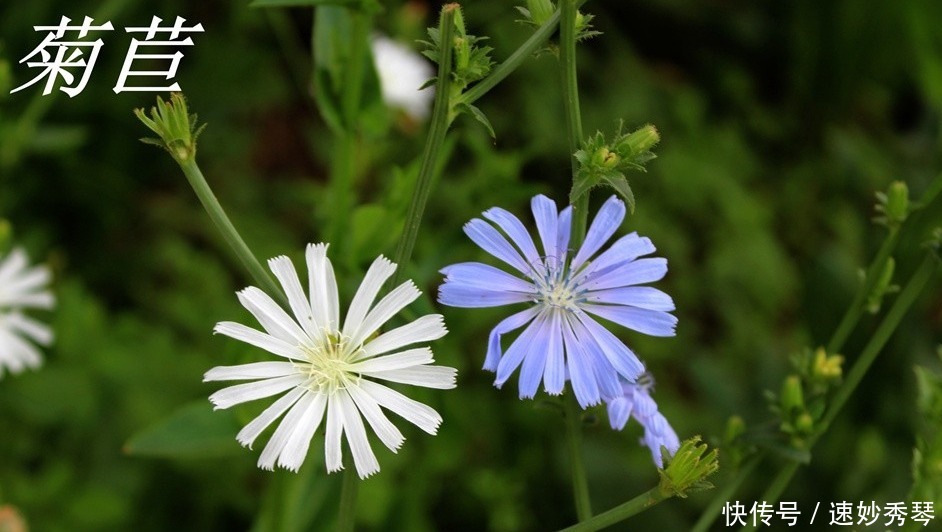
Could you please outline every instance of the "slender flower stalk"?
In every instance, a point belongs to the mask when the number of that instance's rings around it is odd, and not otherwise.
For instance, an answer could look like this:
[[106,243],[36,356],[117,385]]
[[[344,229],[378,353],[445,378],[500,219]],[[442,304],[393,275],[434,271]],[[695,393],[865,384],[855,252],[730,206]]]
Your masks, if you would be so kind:
[[157,96],[157,105],[151,109],[149,117],[143,109],[137,109],[133,112],[150,130],[157,134],[159,138],[145,138],[140,140],[164,148],[179,165],[194,192],[217,229],[254,280],[269,293],[276,294],[280,303],[286,304],[287,300],[250,250],[230,220],[207,182],[195,160],[197,144],[197,140],[205,125],[198,126],[196,115],[189,114],[184,97],[178,93],[173,93],[167,103]]
[[455,17],[460,8],[458,4],[446,4],[442,9],[439,21],[440,41],[435,99],[430,126],[421,160],[420,168],[412,199],[407,212],[405,226],[394,256],[394,261],[402,267],[393,278],[390,284],[394,285],[399,282],[404,274],[405,266],[409,263],[432,184],[432,179],[438,163],[438,155],[450,125],[450,113],[451,80],[453,48],[451,44],[455,30]]

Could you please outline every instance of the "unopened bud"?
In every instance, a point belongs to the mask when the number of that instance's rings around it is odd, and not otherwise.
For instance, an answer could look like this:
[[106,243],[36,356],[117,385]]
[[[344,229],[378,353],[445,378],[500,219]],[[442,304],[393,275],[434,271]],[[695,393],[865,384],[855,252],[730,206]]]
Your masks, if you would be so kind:
[[627,136],[625,143],[630,149],[632,154],[639,154],[648,151],[656,145],[660,140],[659,134],[655,126],[648,124],[639,129]]
[[739,416],[733,416],[727,421],[724,440],[727,443],[733,442],[746,432],[746,426],[744,420]]
[[527,0],[527,6],[532,22],[538,25],[542,25],[550,19],[555,11],[555,7],[551,0]]
[[887,191],[886,212],[885,214],[890,221],[900,223],[904,221],[908,215],[909,207],[909,201],[908,188],[905,182],[899,181],[894,181],[889,187]]
[[780,401],[784,416],[789,416],[794,412],[805,410],[803,398],[802,384],[798,376],[790,375],[783,382]]
[[842,369],[843,357],[840,355],[834,355],[828,356],[824,348],[818,348],[816,352],[812,365],[812,376],[817,379],[827,381],[840,379],[842,375]]
[[811,434],[813,430],[814,426],[814,422],[812,416],[807,412],[803,412],[795,421],[795,427],[799,434]]

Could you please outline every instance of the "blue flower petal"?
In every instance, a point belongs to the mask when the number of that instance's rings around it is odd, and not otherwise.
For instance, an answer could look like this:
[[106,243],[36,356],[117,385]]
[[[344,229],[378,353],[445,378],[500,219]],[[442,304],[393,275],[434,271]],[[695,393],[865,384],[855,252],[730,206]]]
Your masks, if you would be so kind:
[[473,219],[464,225],[464,232],[480,247],[492,255],[508,264],[527,276],[531,275],[532,269],[518,252],[500,233],[497,229],[485,221],[478,219]]
[[671,297],[665,293],[652,287],[642,286],[631,286],[604,290],[588,292],[584,296],[587,302],[629,306],[658,311],[672,311],[676,309]]
[[455,307],[472,308],[479,308],[492,307],[533,301],[532,295],[515,292],[489,290],[454,282],[445,282],[439,289],[438,301],[443,304]]
[[531,201],[531,208],[546,257],[558,257],[557,250],[558,231],[557,227],[558,219],[558,210],[554,201],[543,195],[537,195]]
[[611,196],[601,208],[591,224],[583,243],[572,263],[571,270],[576,272],[582,264],[593,256],[615,232],[623,221],[626,210],[624,203],[615,196]]
[[462,284],[470,287],[483,288],[494,291],[503,291],[536,294],[536,287],[531,283],[509,274],[502,270],[486,264],[475,262],[467,262],[450,265],[439,271],[446,276],[445,282]]
[[605,351],[592,334],[579,319],[572,319],[570,323],[577,340],[580,342],[592,368],[603,399],[608,399],[622,395],[623,390],[618,377],[618,373],[606,356]]
[[519,395],[521,399],[529,399],[534,397],[543,378],[547,358],[548,346],[552,333],[552,321],[547,312],[542,315],[530,326],[536,328],[533,339],[526,347],[526,351],[522,364],[519,379]]
[[636,331],[653,336],[666,337],[674,336],[677,318],[669,313],[632,307],[584,304],[580,307],[586,311]]
[[527,230],[519,219],[508,211],[498,207],[494,207],[484,212],[483,216],[495,223],[508,235],[513,243],[522,251],[523,255],[532,268],[536,268],[542,265],[542,261],[533,241]]
[[551,395],[558,395],[562,393],[565,385],[566,374],[563,341],[562,338],[562,318],[560,312],[553,312],[550,317],[549,333],[550,337],[547,346],[547,357],[544,376],[544,386],[547,393]]
[[568,248],[570,240],[571,224],[572,207],[568,206],[560,212],[557,224],[557,235],[556,248],[559,255],[558,260],[561,265],[564,262],[568,253]]
[[580,289],[590,291],[643,284],[663,279],[667,272],[667,261],[663,258],[646,258],[637,260],[585,276],[584,279],[580,279]]
[[502,356],[501,341],[501,335],[508,333],[521,327],[528,323],[535,317],[539,310],[539,307],[532,307],[507,317],[502,321],[489,333],[488,348],[483,369],[489,371],[496,371]]
[[620,238],[591,262],[581,273],[582,276],[601,275],[620,265],[629,263],[641,256],[652,253],[656,250],[652,242],[646,237],[641,237],[634,232]]
[[566,350],[566,356],[570,379],[577,401],[583,409],[599,403],[601,399],[597,382],[592,368],[589,362],[589,357],[585,352],[583,346],[578,340],[573,332],[569,317],[567,316],[566,324],[562,327],[564,342]]
[[503,385],[520,365],[530,350],[531,345],[535,340],[545,318],[545,313],[540,313],[514,341],[498,362],[495,382],[494,385],[500,389]]
[[599,323],[583,312],[578,312],[577,316],[580,322],[585,326],[591,337],[600,347],[608,360],[617,372],[628,381],[633,382],[645,371],[644,366],[638,358],[625,344]]
[[610,423],[613,430],[622,430],[626,425],[630,415],[632,405],[628,398],[623,396],[610,401],[607,405],[608,414]]

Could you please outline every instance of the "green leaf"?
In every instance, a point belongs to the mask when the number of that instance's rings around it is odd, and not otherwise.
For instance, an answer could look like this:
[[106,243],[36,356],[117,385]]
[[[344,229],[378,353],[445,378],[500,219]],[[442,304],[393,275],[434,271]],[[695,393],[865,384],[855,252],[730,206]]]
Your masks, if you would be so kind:
[[622,175],[607,175],[603,177],[604,182],[613,188],[626,202],[629,208],[629,212],[633,214],[635,207],[635,199],[631,188],[626,178]]
[[465,103],[461,103],[456,106],[459,111],[463,112],[467,112],[473,116],[476,120],[485,126],[491,137],[491,138],[496,140],[496,135],[494,130],[488,119],[480,109],[473,105]]
[[168,417],[132,436],[124,446],[124,452],[131,455],[140,456],[175,458],[197,458],[235,455],[243,452],[234,438],[241,427],[234,414],[230,410],[213,411],[211,404],[204,399],[183,407]]

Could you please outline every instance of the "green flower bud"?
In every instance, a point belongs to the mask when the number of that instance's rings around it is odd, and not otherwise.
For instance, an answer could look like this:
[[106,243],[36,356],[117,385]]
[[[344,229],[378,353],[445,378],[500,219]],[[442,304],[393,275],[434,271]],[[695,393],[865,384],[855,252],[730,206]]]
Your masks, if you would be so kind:
[[909,209],[909,201],[908,188],[905,182],[899,181],[894,181],[888,188],[885,214],[891,222],[901,223],[906,219]]
[[666,467],[659,471],[660,478],[659,487],[662,493],[683,498],[691,491],[697,491],[711,488],[712,484],[706,481],[706,478],[716,472],[719,468],[717,448],[709,451],[707,444],[701,443],[699,435],[684,441]]
[[660,140],[659,134],[655,126],[648,124],[637,130],[626,137],[623,144],[629,148],[631,154],[639,154],[648,151],[656,145]]
[[789,375],[784,381],[782,387],[780,401],[781,408],[784,416],[788,418],[795,412],[799,412],[805,410],[801,380],[797,375]]
[[158,135],[159,139],[146,138],[140,140],[162,147],[167,150],[176,161],[181,164],[195,157],[196,151],[196,141],[206,124],[197,127],[197,116],[188,114],[186,102],[181,93],[172,93],[169,101],[165,101],[158,95],[157,100],[157,105],[150,110],[150,116],[147,115],[144,109],[135,109],[134,113],[145,126]]
[[795,428],[799,434],[811,434],[814,428],[814,422],[812,416],[807,412],[800,414],[795,421]]
[[542,25],[549,20],[555,11],[555,7],[551,0],[526,0],[527,8],[530,14],[530,18],[533,23],[537,25]]

